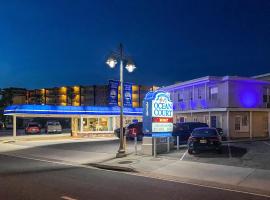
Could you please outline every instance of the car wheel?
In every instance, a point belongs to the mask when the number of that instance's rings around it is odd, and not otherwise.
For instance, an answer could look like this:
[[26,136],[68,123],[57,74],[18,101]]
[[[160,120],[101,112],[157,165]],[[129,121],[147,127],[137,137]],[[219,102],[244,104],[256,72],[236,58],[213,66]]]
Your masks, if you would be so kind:
[[191,154],[193,154],[193,150],[192,149],[188,149],[188,153]]

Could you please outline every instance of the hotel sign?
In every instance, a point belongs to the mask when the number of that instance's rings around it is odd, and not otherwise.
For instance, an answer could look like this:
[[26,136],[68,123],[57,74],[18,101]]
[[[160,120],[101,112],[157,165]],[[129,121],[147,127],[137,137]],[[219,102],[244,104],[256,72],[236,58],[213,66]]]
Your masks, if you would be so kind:
[[164,137],[171,136],[171,134],[173,130],[173,104],[170,98],[169,94],[162,91],[158,91],[154,92],[148,92],[144,100],[143,107],[143,130],[146,135],[154,137]]

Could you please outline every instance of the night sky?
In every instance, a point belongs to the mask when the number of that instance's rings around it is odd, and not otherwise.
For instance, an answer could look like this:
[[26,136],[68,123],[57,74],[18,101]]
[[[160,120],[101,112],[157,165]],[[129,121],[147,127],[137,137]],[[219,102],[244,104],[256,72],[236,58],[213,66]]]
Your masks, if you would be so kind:
[[229,75],[250,76],[270,72],[270,0],[264,0],[164,0],[109,0],[83,1],[73,0],[15,1],[11,0],[5,1],[0,0],[0,88],[7,87],[18,87],[37,88],[67,85],[81,85],[104,84],[110,79],[117,79],[119,75],[119,68],[112,70],[105,65],[106,56],[113,50],[118,47],[119,42],[123,42],[126,52],[135,60],[137,68],[135,72],[131,74],[125,73],[125,81],[149,85],[167,85],[178,81],[182,81],[209,75]]

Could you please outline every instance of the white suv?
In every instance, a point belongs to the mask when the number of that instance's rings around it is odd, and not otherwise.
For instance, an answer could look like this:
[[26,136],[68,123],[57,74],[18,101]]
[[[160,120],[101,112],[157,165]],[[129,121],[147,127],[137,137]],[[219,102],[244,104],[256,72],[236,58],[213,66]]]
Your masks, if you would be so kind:
[[62,127],[60,123],[61,122],[55,121],[47,121],[46,125],[45,126],[45,132],[48,133],[61,133],[62,131]]

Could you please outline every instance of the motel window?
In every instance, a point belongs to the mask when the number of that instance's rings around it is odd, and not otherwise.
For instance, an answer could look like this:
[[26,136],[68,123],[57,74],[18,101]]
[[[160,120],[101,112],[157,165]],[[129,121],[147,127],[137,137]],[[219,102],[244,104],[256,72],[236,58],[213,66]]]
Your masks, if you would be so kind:
[[268,102],[268,95],[263,95],[263,102],[266,103]]
[[235,119],[235,129],[236,131],[240,131],[241,127],[241,117],[240,116],[236,116]]
[[189,90],[188,96],[191,101],[193,98],[193,94],[192,90]]
[[198,99],[200,99],[202,98],[202,93],[201,88],[197,88],[197,92],[198,96],[197,95]]
[[218,87],[210,87],[209,90],[209,99],[212,100],[217,100],[218,91]]
[[242,116],[242,126],[248,126],[248,117],[246,116]]
[[264,87],[263,90],[263,102],[266,103],[270,103],[270,88]]
[[235,126],[235,131],[242,132],[248,132],[249,130],[249,125],[248,116],[246,115],[237,115],[239,116],[235,116],[235,122],[234,126],[235,124],[234,128]]
[[184,100],[184,92],[182,91],[183,92],[179,92],[178,95],[178,102],[183,102]]

